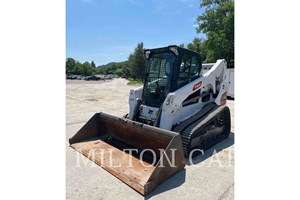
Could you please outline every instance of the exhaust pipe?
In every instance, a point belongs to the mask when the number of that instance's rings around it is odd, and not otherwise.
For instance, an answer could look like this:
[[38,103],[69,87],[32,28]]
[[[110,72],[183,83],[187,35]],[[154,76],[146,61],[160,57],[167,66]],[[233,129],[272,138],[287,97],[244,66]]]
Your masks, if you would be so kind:
[[126,119],[117,117],[103,113],[96,113],[73,137],[69,139],[70,146],[100,166],[143,195],[146,195],[155,189],[159,185],[173,175],[185,168],[185,161],[182,146],[181,138],[179,134],[174,132],[162,129]]

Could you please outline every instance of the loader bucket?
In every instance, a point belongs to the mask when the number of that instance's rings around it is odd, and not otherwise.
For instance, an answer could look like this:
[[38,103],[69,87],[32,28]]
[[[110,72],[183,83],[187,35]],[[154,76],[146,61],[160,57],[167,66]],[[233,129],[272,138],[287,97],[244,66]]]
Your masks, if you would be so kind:
[[182,170],[185,166],[185,162],[180,135],[174,132],[165,130],[129,120],[102,113],[96,113],[73,137],[69,139],[70,146],[100,166],[143,195],[150,193],[160,184],[176,173]]

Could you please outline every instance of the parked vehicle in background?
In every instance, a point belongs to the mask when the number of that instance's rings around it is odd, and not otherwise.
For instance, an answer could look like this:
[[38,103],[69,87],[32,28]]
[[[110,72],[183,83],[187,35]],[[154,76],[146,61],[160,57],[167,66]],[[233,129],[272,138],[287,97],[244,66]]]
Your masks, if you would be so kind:
[[107,75],[106,74],[105,79],[113,79],[113,75],[111,74]]
[[77,79],[78,75],[69,75],[65,78],[72,80]]
[[[110,80],[114,78],[119,78],[119,76],[114,74],[109,74],[107,75],[93,75],[89,76],[77,75],[66,75],[66,79],[73,80],[78,80],[95,81],[104,80],[104,81],[106,80]],[[122,77],[126,77],[125,75]]]
[[81,75],[78,75],[77,78],[77,80],[84,80],[85,77]]
[[92,80],[96,81],[101,80],[101,78],[97,76],[93,75],[94,76],[88,76],[83,79],[87,81],[92,81]]

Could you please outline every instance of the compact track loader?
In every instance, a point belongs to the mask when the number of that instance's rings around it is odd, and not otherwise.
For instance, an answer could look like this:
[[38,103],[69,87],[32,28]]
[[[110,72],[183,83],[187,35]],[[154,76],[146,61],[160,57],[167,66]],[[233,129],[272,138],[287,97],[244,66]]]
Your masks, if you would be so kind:
[[228,83],[226,75],[226,61],[221,59],[211,64],[204,64],[207,70],[201,72],[202,64],[201,58],[198,53],[176,46],[169,46],[164,48],[148,49],[144,51],[147,67],[143,86],[130,91],[129,100],[129,113],[122,118],[103,113],[97,113],[68,141],[72,147],[93,161],[143,195],[150,193],[160,184],[173,175],[185,168],[185,157],[191,157],[196,155],[228,137],[230,130],[230,111],[226,105]]

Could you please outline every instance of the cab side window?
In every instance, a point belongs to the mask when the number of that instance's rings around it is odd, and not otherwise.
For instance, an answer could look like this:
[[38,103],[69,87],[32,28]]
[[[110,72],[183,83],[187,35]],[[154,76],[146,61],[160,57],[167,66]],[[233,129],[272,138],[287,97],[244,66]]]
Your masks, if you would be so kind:
[[194,56],[188,55],[184,55],[181,60],[181,64],[180,65],[178,78],[177,82],[178,88],[179,88],[183,86],[196,79],[199,75],[200,59]]
[[191,63],[191,57],[188,55],[184,55],[181,60],[181,62],[179,70],[179,74],[177,82],[178,88],[179,88],[187,84],[188,82],[189,84],[189,74]]
[[199,78],[200,63],[200,59],[196,57],[192,57],[191,64],[191,66],[189,76],[191,80],[195,80],[198,76]]

